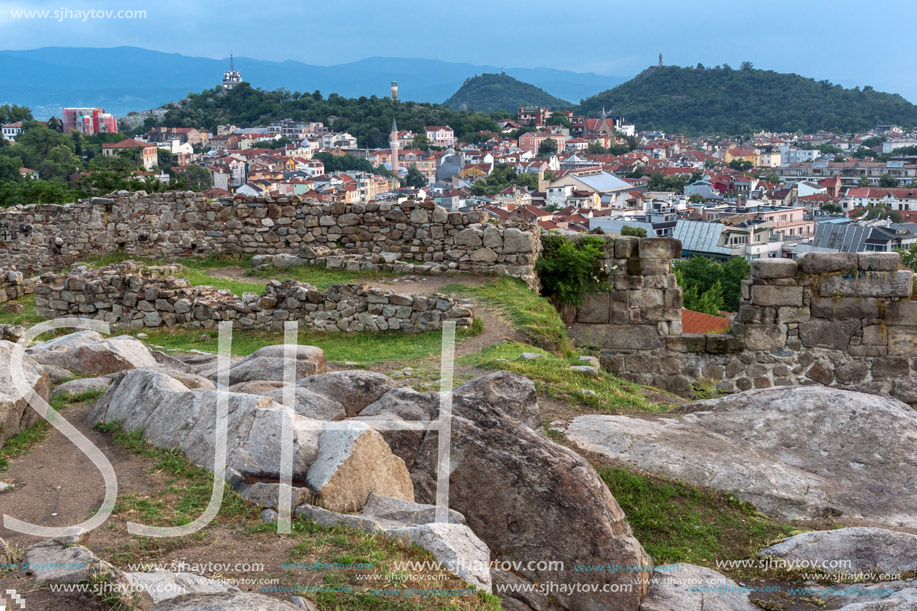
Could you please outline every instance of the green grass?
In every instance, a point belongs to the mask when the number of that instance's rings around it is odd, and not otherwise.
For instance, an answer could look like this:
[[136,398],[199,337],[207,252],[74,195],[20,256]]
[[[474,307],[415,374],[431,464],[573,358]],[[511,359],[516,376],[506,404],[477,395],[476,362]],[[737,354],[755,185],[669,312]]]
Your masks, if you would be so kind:
[[[27,454],[34,445],[47,437],[52,427],[45,419],[40,419],[38,422],[20,431],[6,440],[0,448],[0,472],[4,472],[10,469],[9,460]],[[68,406],[74,404],[93,401],[105,393],[94,390],[74,394],[62,395],[52,398],[50,404],[53,409],[59,412]]]
[[[332,333],[312,331],[300,331],[299,344],[317,346],[324,351],[327,360],[340,362],[349,361],[360,363],[399,362],[413,361],[425,358],[441,350],[442,336],[441,331],[431,331],[415,334],[396,332],[372,333]],[[174,350],[185,350],[194,349],[216,353],[218,348],[217,332],[188,331],[147,329],[148,343]],[[234,355],[246,356],[265,346],[283,343],[283,333],[263,331],[234,331],[231,349]],[[457,341],[481,333],[481,323],[475,323],[471,328],[457,331]],[[206,342],[200,339],[204,332],[211,337]]]
[[356,283],[362,280],[389,278],[398,275],[381,271],[352,271],[312,266],[298,266],[281,270],[277,269],[269,269],[262,271],[252,271],[251,275],[264,278],[268,280],[273,279],[281,281],[293,279],[313,285],[320,290],[324,290],[334,284]]
[[[192,536],[204,541],[207,530],[222,526],[233,529],[237,537],[250,537],[243,545],[257,544],[253,538],[275,536],[290,540],[289,561],[294,562],[348,563],[352,562],[371,563],[373,572],[389,575],[394,573],[394,561],[433,561],[431,553],[398,540],[344,526],[324,527],[302,517],[293,517],[290,535],[276,533],[277,523],[261,522],[258,508],[244,500],[227,486],[219,513],[210,526]],[[115,444],[127,451],[153,461],[147,473],[165,475],[165,486],[148,494],[138,493],[120,496],[113,512],[117,517],[155,525],[181,525],[197,518],[208,504],[212,490],[213,476],[211,472],[190,462],[177,450],[167,450],[154,447],[144,437],[142,431],[127,432],[117,423],[99,423],[93,430],[111,435]],[[436,597],[426,600],[374,595],[359,590],[368,587],[380,588],[401,586],[383,581],[361,581],[354,578],[355,573],[368,571],[295,572],[288,570],[281,585],[323,585],[351,585],[355,592],[318,592],[307,595],[326,609],[407,609],[419,611],[477,609],[499,610],[499,605],[493,597],[480,593],[474,596]],[[160,540],[137,536],[133,549],[114,554],[126,561],[136,562],[138,555],[158,554],[181,545],[181,540]],[[453,575],[444,574],[445,581],[430,581],[434,585],[418,587],[468,588]]]
[[0,311],[0,324],[31,326],[45,319],[38,317],[35,313],[35,302],[34,295],[26,295],[17,300],[11,301],[6,303],[17,303],[23,305],[25,309],[25,313],[21,314],[16,314]]
[[642,475],[620,468],[600,468],[599,473],[623,510],[636,537],[657,565],[680,562],[711,566],[718,560],[744,559],[754,557],[760,549],[793,533],[793,526],[762,515],[752,506],[739,500],[732,495],[654,476]]
[[[601,369],[597,376],[590,376],[570,369],[571,365],[583,365],[577,360],[558,357],[542,349],[522,343],[504,342],[488,347],[479,353],[460,358],[459,363],[485,369],[500,369],[513,371],[533,380],[539,393],[563,400],[572,405],[579,405],[598,411],[665,411],[666,407],[650,401],[643,395],[641,386],[619,379]],[[541,358],[524,360],[521,356],[524,351],[542,354]]]
[[559,314],[550,301],[531,290],[522,280],[504,277],[487,282],[483,286],[471,287],[460,284],[447,285],[440,292],[451,292],[478,298],[499,308],[508,318],[513,328],[523,334],[531,344],[563,356],[574,354],[572,344],[567,335],[565,326]]
[[[174,526],[188,524],[198,517],[208,505],[213,489],[213,473],[188,461],[179,450],[156,448],[146,440],[142,430],[126,431],[117,423],[98,423],[92,429],[98,432],[110,434],[115,444],[129,452],[153,460],[153,467],[148,471],[164,474],[166,478],[166,487],[157,499],[138,493],[119,496],[114,509],[115,513],[126,514],[148,524]],[[234,520],[241,519],[254,520],[258,518],[258,510],[226,486],[218,517]]]

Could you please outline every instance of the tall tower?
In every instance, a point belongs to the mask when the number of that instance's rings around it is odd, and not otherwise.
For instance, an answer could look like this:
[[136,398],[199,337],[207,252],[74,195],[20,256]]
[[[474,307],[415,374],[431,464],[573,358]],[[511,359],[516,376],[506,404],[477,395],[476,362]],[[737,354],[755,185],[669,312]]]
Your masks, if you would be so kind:
[[659,54],[659,61],[658,65],[659,67],[663,67],[663,56],[661,52]]
[[398,171],[399,163],[398,154],[399,148],[398,131],[395,119],[393,117],[392,129],[390,137],[390,141],[392,160],[391,164],[393,172],[397,181],[399,177]]
[[240,72],[235,70],[233,56],[231,52],[231,59],[229,71],[225,72],[223,76],[222,85],[223,89],[227,90],[231,89],[242,82]]
[[397,81],[393,80],[392,82],[391,80],[391,96],[393,101],[396,102],[398,101],[398,85]]

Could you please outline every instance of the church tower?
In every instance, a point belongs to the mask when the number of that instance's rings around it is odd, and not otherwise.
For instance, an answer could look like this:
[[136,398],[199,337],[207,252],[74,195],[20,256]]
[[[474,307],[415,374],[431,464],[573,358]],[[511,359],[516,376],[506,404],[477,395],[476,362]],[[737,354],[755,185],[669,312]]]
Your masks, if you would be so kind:
[[229,90],[242,82],[240,72],[235,70],[233,56],[231,52],[231,58],[229,71],[225,72],[223,76],[222,84],[223,90]]
[[392,171],[395,176],[396,180],[399,179],[399,175],[398,171],[399,165],[398,153],[399,149],[398,131],[395,119],[393,117],[392,129],[390,137],[390,142],[392,159],[391,163]]

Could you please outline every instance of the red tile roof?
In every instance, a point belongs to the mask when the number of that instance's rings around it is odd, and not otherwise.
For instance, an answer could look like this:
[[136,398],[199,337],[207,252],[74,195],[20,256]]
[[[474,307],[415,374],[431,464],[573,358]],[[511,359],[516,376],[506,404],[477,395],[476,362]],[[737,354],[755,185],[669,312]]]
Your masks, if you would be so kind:
[[686,309],[682,309],[682,333],[726,333],[730,328],[730,321],[726,318],[699,312],[693,311]]

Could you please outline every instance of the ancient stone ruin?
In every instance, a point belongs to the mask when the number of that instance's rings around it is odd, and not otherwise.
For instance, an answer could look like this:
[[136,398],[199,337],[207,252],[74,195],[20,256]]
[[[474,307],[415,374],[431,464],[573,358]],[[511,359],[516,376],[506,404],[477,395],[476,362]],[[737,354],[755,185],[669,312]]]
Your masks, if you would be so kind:
[[176,257],[213,254],[292,255],[304,263],[357,270],[383,269],[403,273],[443,274],[457,272],[518,277],[535,287],[537,279],[534,269],[539,247],[538,228],[528,224],[509,226],[490,221],[486,211],[451,212],[430,202],[325,204],[299,198],[229,197],[211,200],[189,191],[154,194],[121,192],[116,196],[63,205],[33,205],[0,210],[0,225],[19,229],[0,234],[0,259],[9,267],[32,274],[64,268],[86,257],[121,251],[140,257],[171,259]]
[[398,331],[413,333],[441,329],[443,320],[454,320],[458,328],[467,328],[473,321],[472,303],[442,294],[400,294],[356,284],[336,284],[324,291],[294,280],[283,282],[271,281],[261,296],[251,292],[235,298],[229,291],[206,286],[192,286],[188,280],[177,275],[180,266],[147,266],[131,260],[123,263],[95,269],[79,267],[63,275],[45,274],[36,290],[36,313],[47,318],[77,316],[102,320],[120,328],[135,329],[164,327],[173,328],[212,329],[221,321],[232,321],[244,329],[281,330],[285,321],[299,321],[302,328],[327,332]]
[[572,338],[579,344],[599,349],[602,366],[624,378],[689,396],[697,382],[715,384],[723,393],[789,385],[822,384],[828,386],[848,386],[888,394],[914,406],[917,402],[917,385],[909,377],[917,364],[917,303],[913,298],[913,271],[899,269],[898,253],[809,253],[799,260],[773,259],[753,261],[751,277],[744,282],[742,300],[730,334],[685,334],[681,332],[682,294],[671,271],[672,260],[680,256],[680,242],[665,238],[642,239],[623,237],[606,240],[604,264],[613,291],[585,294],[582,306],[567,308],[563,314]]

